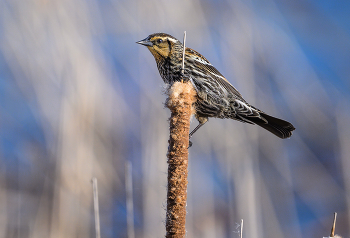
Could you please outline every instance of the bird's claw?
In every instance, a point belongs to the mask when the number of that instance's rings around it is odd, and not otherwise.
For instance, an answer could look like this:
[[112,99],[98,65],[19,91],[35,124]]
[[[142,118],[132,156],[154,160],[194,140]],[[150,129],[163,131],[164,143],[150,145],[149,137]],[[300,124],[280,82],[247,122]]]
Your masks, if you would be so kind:
[[189,144],[188,148],[190,148],[192,145],[192,143],[189,139]]

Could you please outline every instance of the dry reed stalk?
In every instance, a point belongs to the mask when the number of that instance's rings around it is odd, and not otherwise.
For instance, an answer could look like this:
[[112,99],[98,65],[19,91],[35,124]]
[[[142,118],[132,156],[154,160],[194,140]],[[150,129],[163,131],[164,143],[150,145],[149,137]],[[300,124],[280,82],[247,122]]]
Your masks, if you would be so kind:
[[342,238],[341,236],[337,235],[335,235],[335,229],[337,214],[335,211],[334,215],[333,222],[331,230],[331,233],[329,237],[323,237],[326,238]]
[[167,107],[171,110],[170,125],[170,135],[168,151],[168,184],[167,201],[166,224],[166,238],[179,238],[185,237],[186,232],[185,228],[187,191],[188,161],[189,134],[190,124],[190,118],[193,112],[193,108],[192,106],[195,101],[196,93],[191,83],[189,81],[185,82],[175,82],[169,90],[169,96],[167,102]]
[[96,178],[92,178],[93,190],[93,194],[94,208],[95,226],[96,238],[101,238],[100,231],[100,223],[99,210],[98,193],[98,189],[97,180]]
[[130,238],[135,238],[134,221],[134,208],[133,203],[134,205],[133,198],[133,189],[132,170],[132,164],[130,161],[126,161],[125,164],[125,177],[126,197],[127,217],[127,237]]
[[337,214],[335,211],[334,216],[333,223],[331,231],[330,237],[334,237],[336,221]]

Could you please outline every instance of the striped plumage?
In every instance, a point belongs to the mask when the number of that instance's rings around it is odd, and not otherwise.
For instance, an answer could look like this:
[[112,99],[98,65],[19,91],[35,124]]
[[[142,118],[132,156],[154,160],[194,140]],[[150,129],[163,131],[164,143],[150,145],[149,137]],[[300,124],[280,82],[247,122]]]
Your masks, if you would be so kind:
[[147,46],[147,47],[155,58],[159,72],[164,82],[170,86],[175,82],[185,78],[191,81],[197,93],[197,99],[195,107],[196,117],[200,124],[190,133],[190,137],[196,131],[211,117],[232,119],[252,124],[256,124],[260,126],[281,138],[287,138],[291,136],[292,132],[295,128],[291,123],[268,115],[262,111],[252,106],[244,100],[242,96],[227,80],[209,61],[196,51],[186,47],[185,54],[185,70],[183,76],[181,72],[183,47],[182,43],[170,35],[163,33],[155,33],[142,40],[137,43]]

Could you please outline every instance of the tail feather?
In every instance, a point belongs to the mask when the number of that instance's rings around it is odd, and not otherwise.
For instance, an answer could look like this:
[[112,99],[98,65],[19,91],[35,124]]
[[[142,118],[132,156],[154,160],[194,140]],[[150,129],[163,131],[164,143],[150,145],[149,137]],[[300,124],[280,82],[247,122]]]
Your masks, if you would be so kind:
[[294,126],[290,123],[286,121],[273,117],[261,112],[259,112],[262,118],[249,118],[249,120],[267,130],[277,136],[283,139],[291,137],[293,129],[294,130],[295,130]]

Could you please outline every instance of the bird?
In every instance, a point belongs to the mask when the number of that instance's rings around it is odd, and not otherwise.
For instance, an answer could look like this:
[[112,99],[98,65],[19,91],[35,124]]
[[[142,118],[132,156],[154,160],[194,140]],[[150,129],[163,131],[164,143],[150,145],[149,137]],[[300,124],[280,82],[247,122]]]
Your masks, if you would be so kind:
[[295,128],[290,122],[271,116],[257,108],[251,105],[243,98],[241,94],[206,58],[196,51],[187,47],[185,48],[184,69],[182,72],[183,44],[173,36],[165,33],[155,33],[136,43],[146,46],[153,56],[156,62],[159,73],[165,84],[169,86],[176,82],[185,79],[190,80],[196,92],[195,113],[195,117],[200,124],[188,135],[190,139],[195,132],[207,122],[209,118],[232,119],[245,123],[258,125],[280,138],[285,139],[291,137]]

